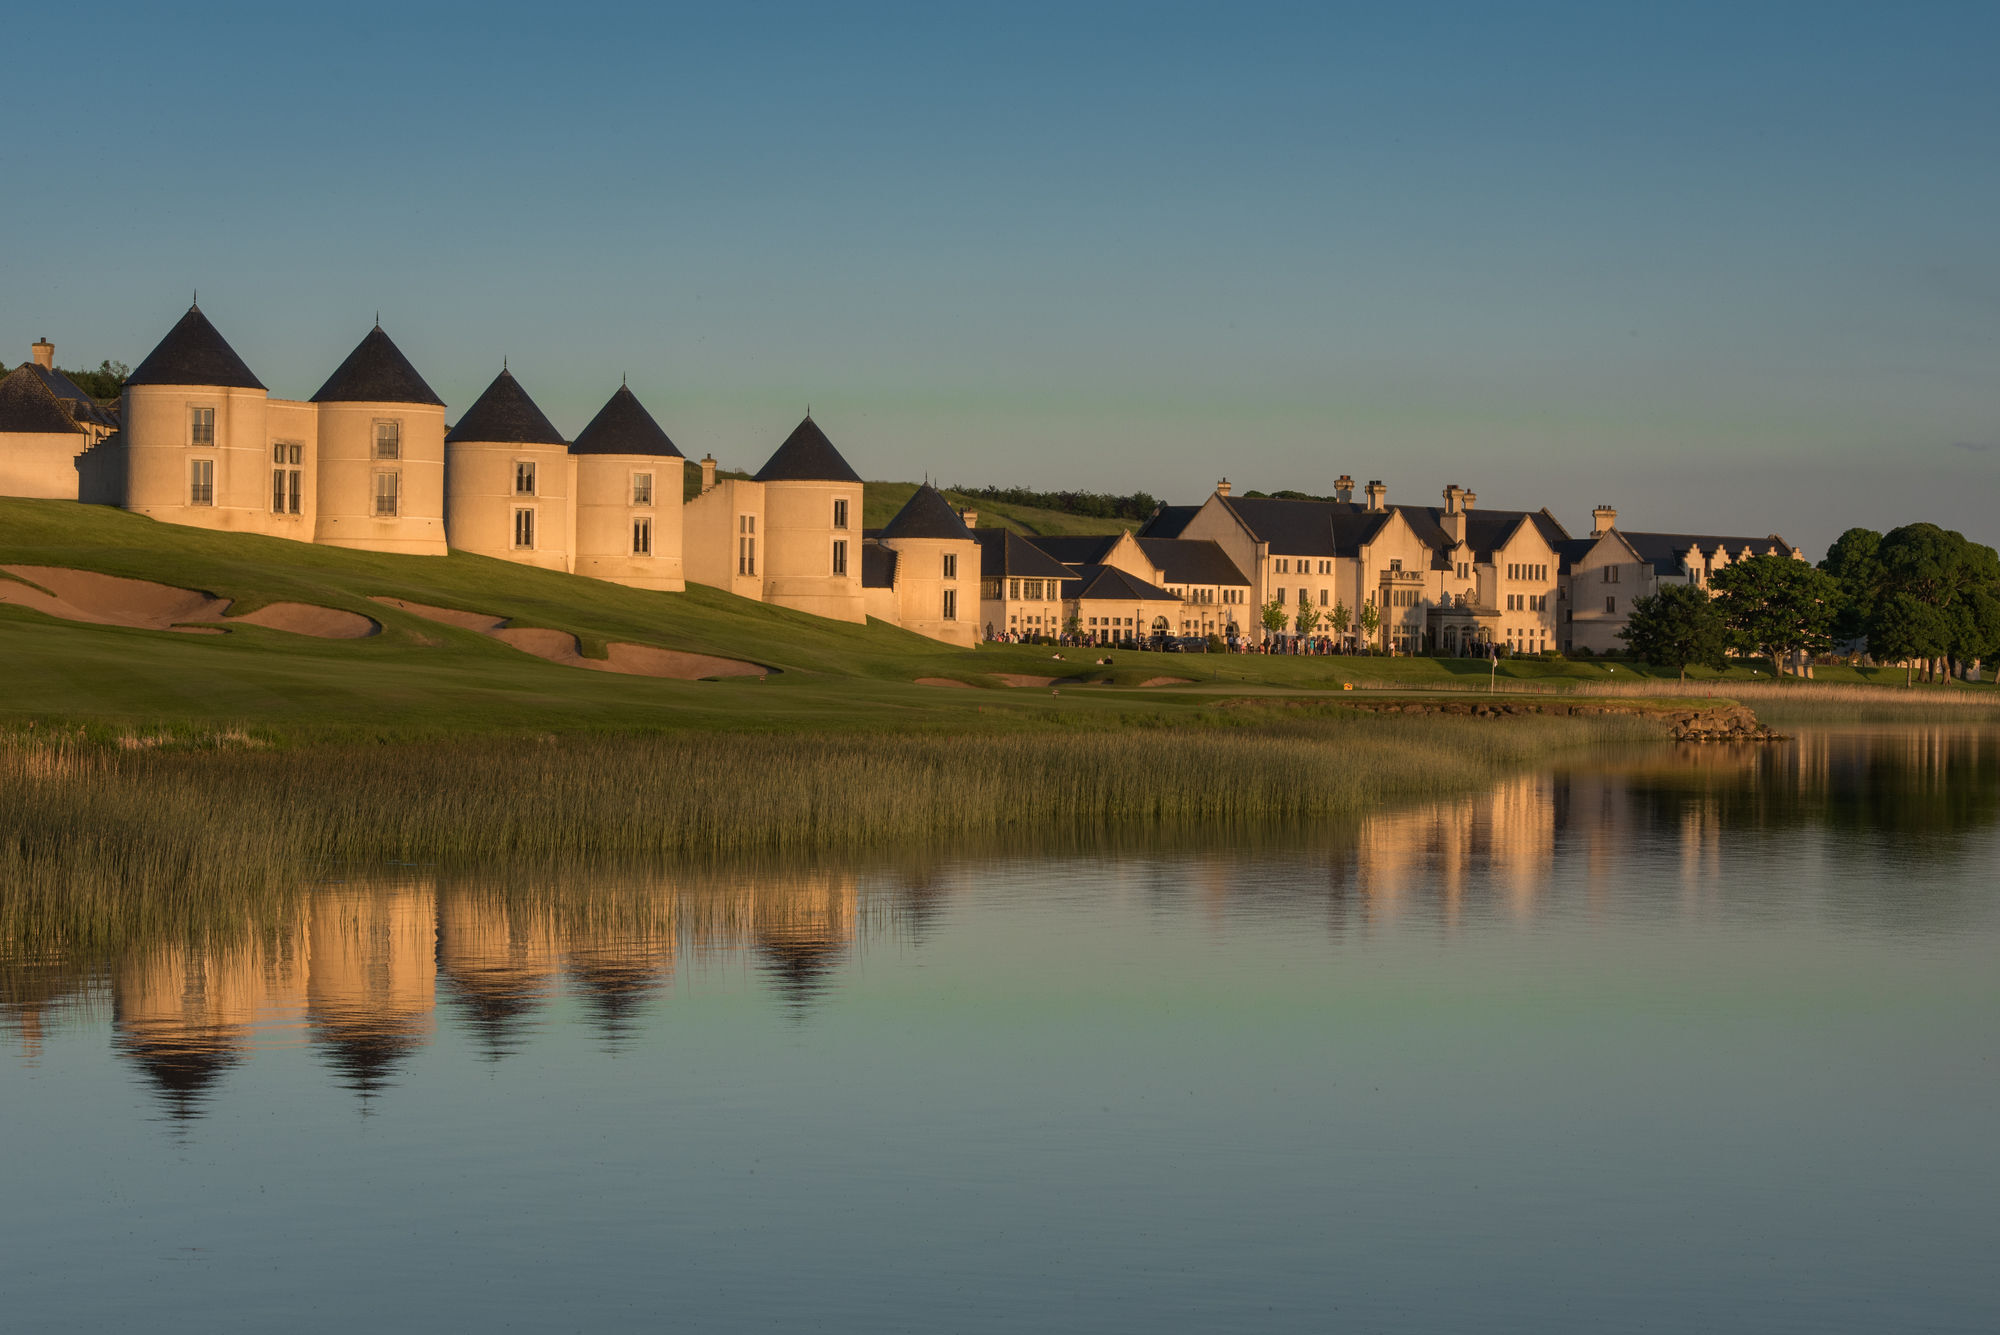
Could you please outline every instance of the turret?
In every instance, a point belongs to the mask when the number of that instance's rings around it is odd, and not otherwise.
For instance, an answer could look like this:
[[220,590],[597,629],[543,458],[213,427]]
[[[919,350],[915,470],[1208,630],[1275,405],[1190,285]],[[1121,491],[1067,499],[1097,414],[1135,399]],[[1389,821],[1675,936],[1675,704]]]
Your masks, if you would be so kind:
[[447,467],[446,523],[452,547],[548,569],[568,570],[571,560],[572,461],[566,441],[503,364],[502,371],[445,437]]
[[576,481],[575,573],[636,587],[675,591],[685,589],[683,554],[683,454],[627,386],[621,385],[571,445]]
[[316,541],[339,547],[443,556],[447,550],[445,519],[445,405],[381,327],[375,325],[311,399],[318,409],[318,509],[315,524]]

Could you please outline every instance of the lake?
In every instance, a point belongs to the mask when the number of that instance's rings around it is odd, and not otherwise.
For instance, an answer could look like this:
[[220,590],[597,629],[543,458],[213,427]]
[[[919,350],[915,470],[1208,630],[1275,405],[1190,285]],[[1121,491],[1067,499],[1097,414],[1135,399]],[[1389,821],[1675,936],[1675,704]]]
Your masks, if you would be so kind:
[[13,1330],[567,1328],[874,1331],[1992,1331],[2000,1326],[2000,732],[1909,728],[1811,733],[1782,746],[1616,749],[1473,796],[1328,829],[1134,841],[1086,858],[1020,849],[818,866],[454,871],[398,866],[319,875],[261,920],[214,927],[160,922],[112,953],[0,947],[0,1320]]

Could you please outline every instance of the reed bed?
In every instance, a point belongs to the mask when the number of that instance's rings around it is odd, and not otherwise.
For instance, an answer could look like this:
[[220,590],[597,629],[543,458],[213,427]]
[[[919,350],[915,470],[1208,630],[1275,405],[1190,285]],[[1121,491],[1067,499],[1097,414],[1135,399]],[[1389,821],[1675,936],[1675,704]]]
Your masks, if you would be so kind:
[[1657,726],[1633,717],[1511,719],[1303,717],[1224,727],[1057,734],[804,736],[693,734],[266,749],[139,748],[17,735],[0,740],[0,941],[57,949],[106,944],[105,935],[236,920],[258,899],[336,870],[413,863],[452,868],[624,859],[806,858],[884,848],[942,848],[972,840],[1079,846],[1164,828],[1266,826],[1352,815],[1378,804],[1430,799],[1469,791],[1569,749],[1659,736]]
[[[1628,682],[1514,679],[1501,682],[1498,695],[1565,696],[1736,701],[1750,706],[1762,721],[1776,725],[1852,722],[1918,723],[2000,723],[2000,689],[1986,686],[1920,686],[1915,688],[1806,681],[1691,680],[1682,684],[1670,678],[1635,678]],[[1411,688],[1482,695],[1488,694],[1488,683],[1451,681]],[[1376,689],[1395,689],[1392,684],[1380,683]]]

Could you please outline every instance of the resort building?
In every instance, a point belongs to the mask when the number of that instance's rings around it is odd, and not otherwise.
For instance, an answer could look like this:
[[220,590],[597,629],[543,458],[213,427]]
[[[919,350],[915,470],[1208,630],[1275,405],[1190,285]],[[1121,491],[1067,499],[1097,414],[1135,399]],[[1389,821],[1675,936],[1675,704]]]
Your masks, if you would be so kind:
[[1759,555],[1781,555],[1804,561],[1804,553],[1776,534],[1758,538],[1620,531],[1617,527],[1617,509],[1602,504],[1593,511],[1594,528],[1591,536],[1557,544],[1560,571],[1561,647],[1565,653],[1583,649],[1597,654],[1626,648],[1619,634],[1627,626],[1635,600],[1652,595],[1666,584],[1690,584],[1707,589],[1714,574],[1736,562]]
[[309,400],[276,399],[198,307],[191,306],[126,380],[118,410],[105,409],[56,368],[48,339],[33,344],[33,360],[0,379],[0,494],[116,504],[161,521],[374,551],[443,556],[452,549],[651,590],[681,592],[689,581],[781,607],[854,624],[878,619],[948,643],[1071,633],[1097,643],[1170,636],[1265,640],[1300,635],[1400,654],[1618,650],[1633,602],[1669,582],[1706,586],[1716,571],[1755,554],[1803,555],[1782,540],[1620,531],[1612,508],[1598,507],[1589,538],[1573,538],[1547,510],[1480,510],[1474,492],[1452,484],[1436,506],[1390,504],[1386,485],[1340,477],[1331,498],[1236,496],[1226,478],[1200,506],[1161,506],[1136,534],[1030,537],[978,526],[926,483],[881,531],[862,530],[863,481],[809,413],[752,477],[718,478],[714,457],[702,458],[699,491],[685,495],[685,456],[628,386],[621,385],[572,443],[506,367],[449,428],[446,405],[377,323]]

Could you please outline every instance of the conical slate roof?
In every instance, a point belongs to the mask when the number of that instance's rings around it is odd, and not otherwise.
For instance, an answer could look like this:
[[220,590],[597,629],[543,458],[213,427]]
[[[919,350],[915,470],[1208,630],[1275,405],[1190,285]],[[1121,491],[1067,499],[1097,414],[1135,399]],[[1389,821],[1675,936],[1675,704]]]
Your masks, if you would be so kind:
[[861,479],[847,463],[816,423],[808,415],[791,434],[754,477],[756,482],[813,481],[832,481],[861,483]]
[[198,308],[193,306],[126,379],[126,385],[182,385],[266,389]]
[[368,333],[312,398],[312,402],[375,402],[444,405],[442,401],[378,324]]
[[972,541],[972,534],[957,512],[933,486],[925,482],[878,536],[884,539],[952,539]]
[[446,442],[484,442],[561,445],[568,444],[508,370],[503,370],[446,435]]
[[627,386],[621,386],[580,433],[572,446],[572,452],[578,454],[633,455],[685,457]]

